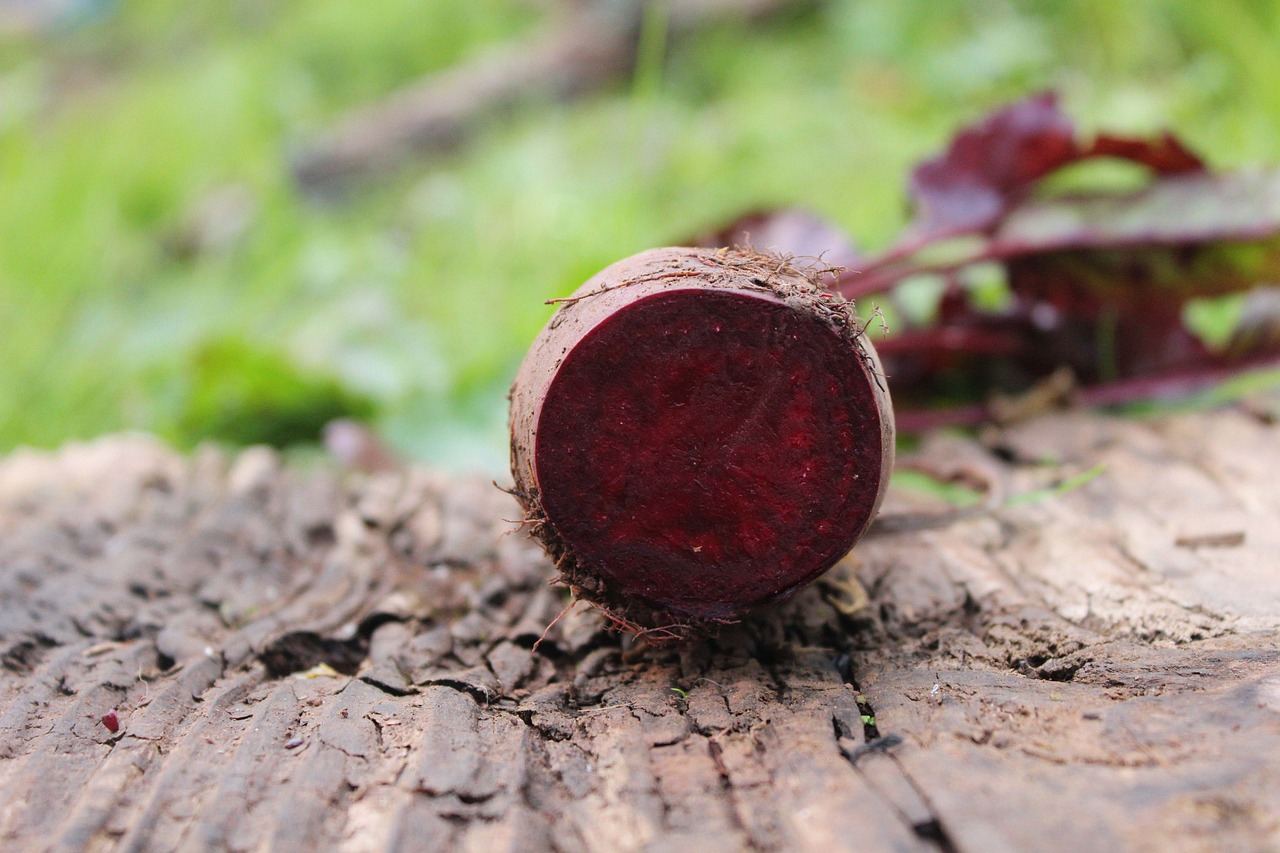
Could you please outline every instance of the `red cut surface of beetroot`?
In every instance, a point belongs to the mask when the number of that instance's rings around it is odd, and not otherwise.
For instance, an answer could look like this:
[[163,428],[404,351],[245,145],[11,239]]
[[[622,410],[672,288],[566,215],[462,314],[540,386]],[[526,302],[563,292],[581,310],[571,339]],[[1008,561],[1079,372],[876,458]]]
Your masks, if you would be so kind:
[[889,475],[893,450],[891,409],[874,358],[848,307],[773,256],[666,248],[645,253],[608,268],[581,288],[539,336],[513,387],[513,474],[538,533],[574,590],[635,627],[728,619],[793,593],[839,561],[870,523]]

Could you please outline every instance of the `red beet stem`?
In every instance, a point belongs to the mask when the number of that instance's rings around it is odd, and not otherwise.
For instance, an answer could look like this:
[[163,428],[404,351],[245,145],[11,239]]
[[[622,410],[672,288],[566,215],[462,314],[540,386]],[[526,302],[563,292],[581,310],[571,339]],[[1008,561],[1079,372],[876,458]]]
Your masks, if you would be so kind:
[[733,620],[755,608],[785,599],[826,571],[850,549],[874,516],[893,465],[893,416],[874,352],[848,304],[779,258],[745,250],[656,249],[619,262],[592,278],[564,303],[536,340],[512,388],[512,466],[517,490],[534,529],[576,595],[596,603],[624,627],[682,635],[703,624]]

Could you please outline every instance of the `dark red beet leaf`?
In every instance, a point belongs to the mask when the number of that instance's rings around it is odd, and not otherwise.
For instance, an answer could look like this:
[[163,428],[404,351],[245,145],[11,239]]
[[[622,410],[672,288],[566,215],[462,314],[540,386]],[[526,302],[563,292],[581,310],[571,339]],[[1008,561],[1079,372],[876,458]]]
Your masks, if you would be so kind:
[[916,209],[915,232],[932,237],[985,230],[997,223],[1010,208],[1028,194],[1033,183],[1080,156],[1073,123],[1060,111],[1055,94],[1041,94],[1001,109],[975,125],[958,133],[944,154],[920,164],[912,173],[909,192]]
[[1036,183],[1065,166],[1092,157],[1120,157],[1148,167],[1158,174],[1177,174],[1204,170],[1204,163],[1169,133],[1153,140],[1101,135],[1091,145],[1079,141],[1074,123],[1061,111],[1055,92],[1033,96],[1000,109],[973,126],[961,131],[943,154],[919,165],[911,175],[910,195],[917,211],[912,231],[931,238],[990,230],[1027,197]]
[[892,466],[893,443],[892,410],[872,351],[846,304],[776,256],[744,252],[660,248],[617,263],[587,282],[560,309],[537,339],[512,389],[513,475],[530,522],[575,594],[599,605],[621,625],[661,636],[679,636],[691,626],[734,619],[754,608],[784,599],[828,569],[848,551],[873,518]]

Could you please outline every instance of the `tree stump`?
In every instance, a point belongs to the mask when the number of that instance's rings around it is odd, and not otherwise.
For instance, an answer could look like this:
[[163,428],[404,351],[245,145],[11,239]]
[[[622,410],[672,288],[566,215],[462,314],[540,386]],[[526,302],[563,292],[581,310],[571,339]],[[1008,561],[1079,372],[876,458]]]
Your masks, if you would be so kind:
[[[625,640],[585,604],[569,609],[544,557],[514,529],[515,503],[490,483],[414,469],[367,476],[290,462],[265,449],[180,456],[144,436],[111,437],[47,454],[21,451],[0,462],[0,848],[7,850],[816,850],[1259,850],[1280,848],[1280,462],[1275,413],[1255,406],[1136,422],[1075,411],[970,439],[932,435],[907,461],[947,476],[1001,481],[1013,497],[992,512],[937,530],[872,535],[827,577],[789,603],[683,648],[645,648]],[[886,511],[931,509],[930,499],[895,490]],[[1101,465],[1101,473],[1078,488],[1052,490],[1053,484]]]

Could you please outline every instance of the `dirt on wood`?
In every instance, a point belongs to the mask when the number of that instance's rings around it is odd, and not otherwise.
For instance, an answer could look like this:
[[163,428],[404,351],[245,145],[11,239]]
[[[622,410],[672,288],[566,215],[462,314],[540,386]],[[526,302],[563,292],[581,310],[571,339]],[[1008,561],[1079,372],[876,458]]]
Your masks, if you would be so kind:
[[[1275,850],[1280,844],[1280,468],[1274,410],[1250,407],[1141,422],[1062,413],[972,440],[938,436],[924,441],[913,462],[961,479],[996,478],[1014,498],[995,511],[945,528],[870,536],[827,577],[788,604],[683,648],[644,648],[612,633],[596,611],[567,603],[544,556],[512,527],[516,503],[488,482],[414,469],[366,476],[287,466],[270,450],[180,456],[146,437],[112,437],[50,453],[14,452],[0,466],[0,848],[7,850],[912,850]],[[890,491],[889,513],[940,508],[906,491]],[[1054,491],[1053,484],[1098,469],[1082,486]]]

